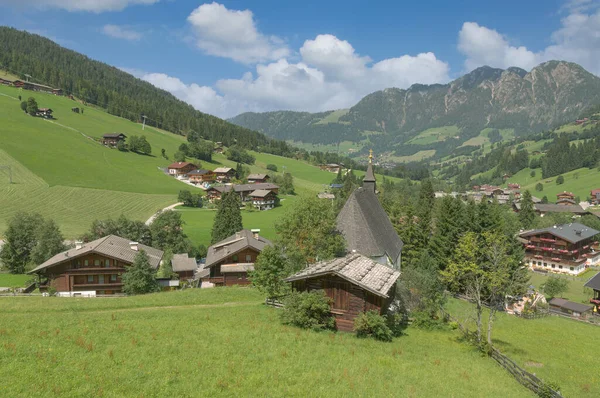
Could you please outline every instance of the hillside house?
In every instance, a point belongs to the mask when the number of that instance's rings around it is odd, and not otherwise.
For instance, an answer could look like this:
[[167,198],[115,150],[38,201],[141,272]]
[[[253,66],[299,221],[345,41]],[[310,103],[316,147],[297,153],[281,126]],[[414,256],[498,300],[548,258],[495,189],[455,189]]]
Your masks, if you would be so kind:
[[570,316],[574,318],[587,319],[592,316],[594,307],[587,305],[570,301],[562,298],[554,298],[548,302],[550,311]]
[[236,175],[236,170],[232,168],[228,167],[219,167],[214,170],[215,176],[216,174],[216,179],[218,182],[225,183],[231,181]]
[[20,80],[16,80],[12,82],[12,83],[14,87],[28,90],[48,93],[52,94],[55,89],[51,87],[44,85],[31,82],[27,82]]
[[562,192],[557,194],[557,202],[564,199],[575,200],[575,195],[571,192],[564,191]]
[[[552,204],[548,203],[544,204],[539,202],[534,202],[534,209],[537,214],[543,217],[548,213],[570,213],[574,216],[582,216],[590,213],[579,205],[565,204]],[[519,213],[521,206],[520,202],[513,202],[513,210]]]
[[242,230],[227,238],[209,247],[207,254],[206,262],[202,270],[200,277],[203,286],[220,286],[243,285],[251,284],[248,278],[248,272],[254,270],[254,264],[258,255],[266,246],[273,245],[270,241],[262,237],[258,228],[251,230]]
[[599,272],[587,282],[584,286],[593,290],[593,296],[590,300],[590,303],[594,305],[596,313],[600,315],[600,272]]
[[600,262],[599,246],[595,238],[600,232],[579,223],[572,223],[523,232],[520,236],[524,243],[525,251],[525,256],[524,260],[530,268],[559,273],[575,275],[582,273],[588,265],[594,265]]
[[195,258],[189,257],[187,253],[183,254],[174,254],[171,263],[174,274],[175,273],[178,275],[180,280],[193,279],[195,271],[198,267],[197,263]]
[[36,116],[41,117],[48,119],[52,119],[53,118],[52,113],[53,115],[53,110],[50,108],[38,108],[38,111],[36,112]]
[[186,174],[190,182],[195,184],[210,183],[216,181],[216,175],[213,171],[209,170],[201,169],[196,169]]
[[1,78],[0,79],[0,84],[9,86],[10,85],[13,83],[12,81]]
[[520,188],[520,184],[516,183],[508,183],[507,185],[508,189],[513,190],[519,190]]
[[267,174],[252,174],[248,175],[247,180],[249,184],[263,183],[267,183],[270,178],[271,177]]
[[219,200],[223,193],[233,191],[239,194],[242,202],[250,200],[250,194],[257,190],[266,190],[271,191],[275,194],[278,194],[279,186],[269,183],[258,183],[254,184],[240,184],[220,186],[216,186],[210,187],[207,191],[207,196],[210,201]]
[[363,186],[356,189],[350,196],[338,216],[336,221],[338,230],[342,233],[346,241],[347,253],[358,253],[399,270],[400,266],[403,243],[378,199],[376,195],[376,181],[372,167],[372,153],[363,182]]
[[396,282],[400,276],[400,272],[360,254],[352,253],[344,257],[316,263],[286,279],[296,291],[323,291],[331,300],[331,312],[335,319],[337,329],[343,331],[352,331],[355,319],[360,313],[371,310],[384,314],[387,310],[394,296]]
[[224,152],[224,148],[222,142],[216,142],[214,147],[213,152],[216,153],[222,154]]
[[319,166],[321,170],[322,170],[337,174],[341,169],[343,166],[339,164],[333,163],[329,164],[323,164]]
[[[126,135],[122,133],[108,133],[103,135],[102,140],[102,144],[109,147],[116,147],[120,141],[124,141],[126,139]],[[77,113],[79,113],[79,108],[75,108],[73,109],[77,109]]]
[[591,202],[594,205],[600,205],[600,187],[599,189],[595,189],[590,192]]
[[45,291],[52,285],[58,292],[70,295],[99,295],[121,293],[123,284],[121,276],[134,261],[137,254],[142,250],[148,255],[151,268],[158,269],[163,256],[163,251],[113,235],[109,235],[88,243],[76,242],[76,246],[58,254],[36,267],[28,273],[38,275],[40,282],[40,290]]
[[252,202],[253,207],[259,210],[269,210],[274,208],[276,204],[277,195],[273,191],[269,190],[254,190],[249,196]]
[[63,92],[62,89],[58,88],[59,89],[52,89],[52,93],[53,95],[62,96]]
[[187,176],[187,174],[198,168],[195,164],[188,162],[175,162],[170,164],[167,169],[169,174],[173,176],[181,178]]

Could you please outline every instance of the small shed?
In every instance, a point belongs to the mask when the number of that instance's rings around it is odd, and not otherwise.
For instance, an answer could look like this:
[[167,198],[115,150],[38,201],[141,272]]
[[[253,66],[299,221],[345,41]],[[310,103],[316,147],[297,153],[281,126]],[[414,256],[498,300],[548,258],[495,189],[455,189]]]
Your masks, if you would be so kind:
[[171,262],[173,272],[177,273],[180,279],[192,279],[196,270],[198,266],[194,257],[190,258],[187,253],[182,254],[177,254],[173,255]]
[[360,254],[353,253],[343,257],[317,263],[286,279],[296,291],[309,291],[322,290],[331,300],[331,313],[335,317],[337,329],[343,331],[353,331],[354,320],[359,314],[373,309],[381,314],[386,312],[395,294],[396,281],[400,277],[400,272]]
[[553,298],[549,303],[550,309],[551,311],[561,313],[576,318],[586,319],[593,314],[593,306],[583,304],[574,302],[561,298]]

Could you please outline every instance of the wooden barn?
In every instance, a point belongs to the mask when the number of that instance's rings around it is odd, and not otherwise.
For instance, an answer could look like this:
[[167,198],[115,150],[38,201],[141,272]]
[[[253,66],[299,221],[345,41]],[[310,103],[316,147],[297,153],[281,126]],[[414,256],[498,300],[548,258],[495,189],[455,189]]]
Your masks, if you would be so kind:
[[395,293],[396,280],[400,277],[400,272],[360,254],[353,253],[343,257],[317,263],[286,279],[296,291],[309,291],[322,290],[331,300],[331,312],[335,319],[337,329],[343,331],[352,331],[355,319],[360,313],[373,310],[383,314],[387,311]]
[[182,254],[174,254],[171,261],[172,268],[173,272],[179,276],[180,280],[193,279],[195,271],[198,267],[197,263],[195,258],[189,256],[186,252]]
[[197,169],[186,174],[190,182],[196,184],[206,183],[204,182],[211,183],[216,180],[216,174],[211,170]]
[[[103,135],[102,140],[102,144],[111,147],[116,147],[120,141],[124,141],[126,139],[126,135],[122,133],[108,133]],[[75,108],[71,109],[75,112],[79,113],[79,108]],[[73,110],[77,109],[77,111]]]

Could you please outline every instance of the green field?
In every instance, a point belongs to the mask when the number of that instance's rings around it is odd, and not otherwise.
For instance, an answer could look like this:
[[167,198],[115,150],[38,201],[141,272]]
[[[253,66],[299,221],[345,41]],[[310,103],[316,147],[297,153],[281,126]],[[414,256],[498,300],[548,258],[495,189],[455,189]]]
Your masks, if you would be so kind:
[[[503,313],[499,313],[494,324],[494,345],[525,369],[547,382],[556,382],[560,387],[561,393],[566,397],[596,397],[600,395],[600,374],[595,371],[597,359],[594,354],[597,350],[597,345],[600,327],[556,316],[549,316],[541,319],[527,320]],[[449,305],[449,312],[462,322],[469,318],[470,303],[452,299]],[[467,322],[472,330],[473,322]]]
[[[478,146],[486,144],[489,144],[489,140],[488,135],[492,128],[486,128],[481,131],[479,135],[470,139],[466,141],[461,145],[462,147],[467,146]],[[501,136],[503,140],[508,140],[514,137],[514,129],[500,129],[499,131]]]
[[[584,200],[588,197],[591,190],[600,187],[600,171],[596,168],[592,169],[584,168],[579,169],[563,174],[565,180],[564,184],[556,185],[556,176],[545,179],[542,178],[542,173],[541,169],[536,169],[536,177],[530,177],[531,169],[527,168],[520,171],[509,179],[508,181],[512,183],[519,183],[521,186],[521,191],[528,190],[535,196],[541,198],[544,196],[548,197],[549,202],[555,202],[557,193],[565,191],[573,192],[577,196]],[[544,190],[539,192],[535,190],[536,184],[541,182]]]
[[434,156],[437,150],[422,150],[412,155],[406,156],[391,156],[387,157],[388,160],[400,163],[404,163],[415,162],[423,160]]
[[23,287],[27,281],[31,280],[33,276],[29,275],[17,274],[12,274],[0,272],[0,287]]
[[[584,284],[598,272],[591,270],[577,277],[570,278],[566,278],[568,282],[568,290],[561,296],[571,301],[589,304],[589,301],[593,294],[589,288],[584,288]],[[531,279],[530,283],[538,289],[547,280],[549,276],[538,273],[530,272]]]
[[349,122],[339,122],[339,118],[347,114],[349,110],[350,109],[339,109],[341,110],[336,110],[331,113],[322,119],[318,122],[315,124],[323,124],[334,123],[349,124]]
[[124,397],[197,396],[325,396],[350,397],[379,396],[437,397],[492,396],[528,397],[532,395],[492,361],[457,340],[456,332],[444,331],[428,332],[410,328],[392,343],[383,343],[368,339],[358,339],[352,334],[307,331],[280,325],[276,310],[262,305],[262,296],[252,289],[234,288],[213,289],[194,289],[136,297],[109,299],[71,299],[31,297],[3,298],[0,302],[3,323],[0,327],[0,375],[5,382],[0,386],[0,395],[8,397],[29,396],[34,392],[38,397],[86,396]]
[[443,126],[441,127],[428,129],[421,132],[416,136],[407,142],[407,144],[418,145],[427,145],[436,142],[444,141],[449,137],[459,135],[460,129],[456,126]]
[[339,148],[337,144],[320,144],[306,143],[298,141],[288,141],[289,144],[299,148],[304,149],[308,151],[316,151],[325,152],[338,153],[338,149],[340,154],[345,155],[349,155],[353,153],[361,150],[366,144],[367,146],[367,141],[362,141],[357,144],[353,142],[349,141],[343,141],[339,143]]

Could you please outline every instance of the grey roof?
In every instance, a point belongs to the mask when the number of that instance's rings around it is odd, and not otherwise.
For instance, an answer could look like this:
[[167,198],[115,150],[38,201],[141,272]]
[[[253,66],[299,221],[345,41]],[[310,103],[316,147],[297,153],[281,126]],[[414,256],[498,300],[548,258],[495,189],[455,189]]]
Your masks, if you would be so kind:
[[373,172],[372,165],[373,164],[369,163],[366,173],[363,179],[363,182],[376,182],[376,180]]
[[255,197],[265,197],[269,194],[273,192],[272,191],[259,189],[260,190],[256,190],[251,193],[250,196]]
[[548,303],[551,305],[557,306],[568,310],[577,312],[581,313],[592,310],[593,306],[583,304],[570,301],[565,299],[559,298],[554,298]]
[[171,262],[172,268],[174,272],[178,272],[193,271],[198,267],[195,258],[190,258],[187,253],[183,254],[177,254],[173,255]]
[[575,205],[577,204],[574,199],[564,198],[562,199],[558,199],[556,202],[556,204],[567,203]]
[[534,204],[534,209],[543,213],[550,212],[564,212],[578,214],[584,214],[589,213],[579,205],[571,205],[549,204],[544,204],[538,203],[540,204]]
[[213,266],[228,257],[250,247],[260,252],[266,245],[273,245],[270,241],[259,235],[259,239],[255,239],[252,232],[245,229],[209,247],[208,249],[206,261],[204,268],[208,268]]
[[120,136],[126,137],[126,135],[122,133],[108,133],[103,135],[103,138],[117,138],[122,137]]
[[337,217],[337,227],[346,240],[348,252],[354,251],[369,257],[376,257],[387,255],[396,264],[403,248],[403,243],[381,205],[375,193],[368,189],[360,187],[352,193]]
[[390,290],[395,284],[400,275],[400,272],[362,255],[354,253],[341,258],[320,262],[312,265],[300,272],[286,279],[288,282],[316,277],[324,275],[336,275],[371,292],[379,296],[387,297]]
[[598,273],[587,282],[586,282],[584,286],[596,290],[600,290],[600,272],[598,272]]
[[215,168],[214,171],[216,173],[221,173],[225,174],[235,170],[233,168],[225,167],[218,167],[220,168]]
[[254,264],[252,263],[235,263],[237,264],[232,264],[222,265],[220,269],[221,273],[230,273],[243,272],[254,271]]
[[83,244],[80,249],[73,248],[57,254],[34,269],[29,273],[33,273],[65,262],[89,253],[96,253],[110,257],[131,264],[139,251],[144,250],[149,258],[150,265],[156,269],[159,265],[164,253],[160,250],[142,244],[138,244],[138,250],[132,249],[130,245],[131,241],[128,239],[113,235],[109,235],[102,238]]
[[188,175],[203,175],[212,173],[212,171],[204,169],[197,169],[192,171],[188,173],[186,174]]
[[543,233],[549,233],[567,241],[572,243],[576,243],[592,237],[600,233],[599,231],[579,223],[571,223],[569,224],[563,224],[546,228],[528,231],[519,235],[522,237],[526,237],[536,235]]
[[214,187],[214,189],[222,193],[231,191],[232,189],[236,192],[252,192],[256,190],[271,190],[278,189],[280,186],[270,183],[259,183],[255,184],[238,184],[234,185],[218,186]]
[[246,178],[249,180],[261,180],[266,178],[269,177],[268,174],[251,174]]

